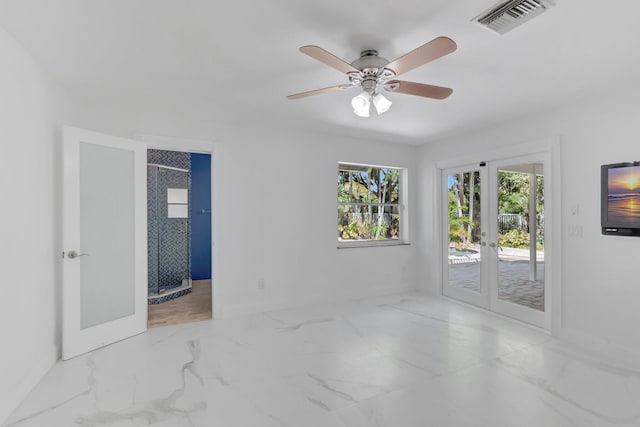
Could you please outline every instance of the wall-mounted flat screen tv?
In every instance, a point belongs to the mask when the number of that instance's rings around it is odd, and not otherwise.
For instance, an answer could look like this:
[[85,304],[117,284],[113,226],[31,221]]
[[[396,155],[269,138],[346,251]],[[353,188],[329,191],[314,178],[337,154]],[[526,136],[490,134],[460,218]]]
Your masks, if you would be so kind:
[[636,236],[640,237],[640,161],[631,163],[620,163],[601,166],[601,220],[602,234],[611,235]]

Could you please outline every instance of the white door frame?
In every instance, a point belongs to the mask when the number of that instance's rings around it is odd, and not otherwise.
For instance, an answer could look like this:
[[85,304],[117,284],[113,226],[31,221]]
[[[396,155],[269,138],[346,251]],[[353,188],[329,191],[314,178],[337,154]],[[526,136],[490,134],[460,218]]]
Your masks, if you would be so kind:
[[[207,154],[211,155],[211,219],[212,223],[211,228],[212,248],[211,253],[212,277],[214,273],[215,263],[215,252],[214,248],[215,230],[216,223],[215,221],[217,205],[214,200],[214,176],[217,168],[214,167],[216,159],[214,154],[216,141],[186,138],[169,137],[140,133],[136,133],[135,138],[146,143],[148,149]],[[220,292],[216,292],[217,287],[213,285],[213,276],[211,293],[212,303],[212,318],[216,318],[216,314],[222,311],[221,307]]]

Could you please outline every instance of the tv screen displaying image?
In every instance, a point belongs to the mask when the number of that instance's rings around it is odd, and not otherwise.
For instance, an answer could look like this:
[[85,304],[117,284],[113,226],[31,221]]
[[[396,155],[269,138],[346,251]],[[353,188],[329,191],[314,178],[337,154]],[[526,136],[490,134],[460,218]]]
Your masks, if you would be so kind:
[[609,168],[608,173],[607,216],[609,221],[616,223],[634,225],[640,224],[640,166],[627,166],[629,167]]
[[640,237],[640,162],[603,165],[601,169],[602,187],[601,224],[603,234],[631,235]]

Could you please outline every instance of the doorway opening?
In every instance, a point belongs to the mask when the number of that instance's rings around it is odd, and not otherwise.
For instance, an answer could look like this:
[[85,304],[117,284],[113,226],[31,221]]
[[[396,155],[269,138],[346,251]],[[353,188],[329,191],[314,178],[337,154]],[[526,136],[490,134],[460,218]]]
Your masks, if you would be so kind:
[[176,151],[149,149],[147,153],[148,263],[148,327],[153,327],[212,319],[211,212],[211,155]]

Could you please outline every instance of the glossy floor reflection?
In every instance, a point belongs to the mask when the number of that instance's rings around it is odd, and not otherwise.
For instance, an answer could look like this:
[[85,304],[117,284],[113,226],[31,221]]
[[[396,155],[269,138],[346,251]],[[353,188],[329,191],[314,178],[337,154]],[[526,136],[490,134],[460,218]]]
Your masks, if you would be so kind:
[[66,362],[59,362],[3,426],[123,427],[152,425],[160,427],[203,426],[248,427],[273,426],[317,427],[426,426],[640,426],[640,371],[601,362],[540,332],[446,300],[416,295],[404,295],[364,300],[336,306],[322,306],[272,312],[235,319],[208,321],[160,328]]
[[[545,283],[544,279],[545,269],[544,261],[538,261],[537,268],[537,281],[529,280],[529,265],[528,260],[500,259],[498,265],[498,291],[499,299],[531,308],[540,311],[544,311],[544,305]],[[477,293],[481,292],[480,283],[481,265],[478,261],[449,264],[449,286]]]

